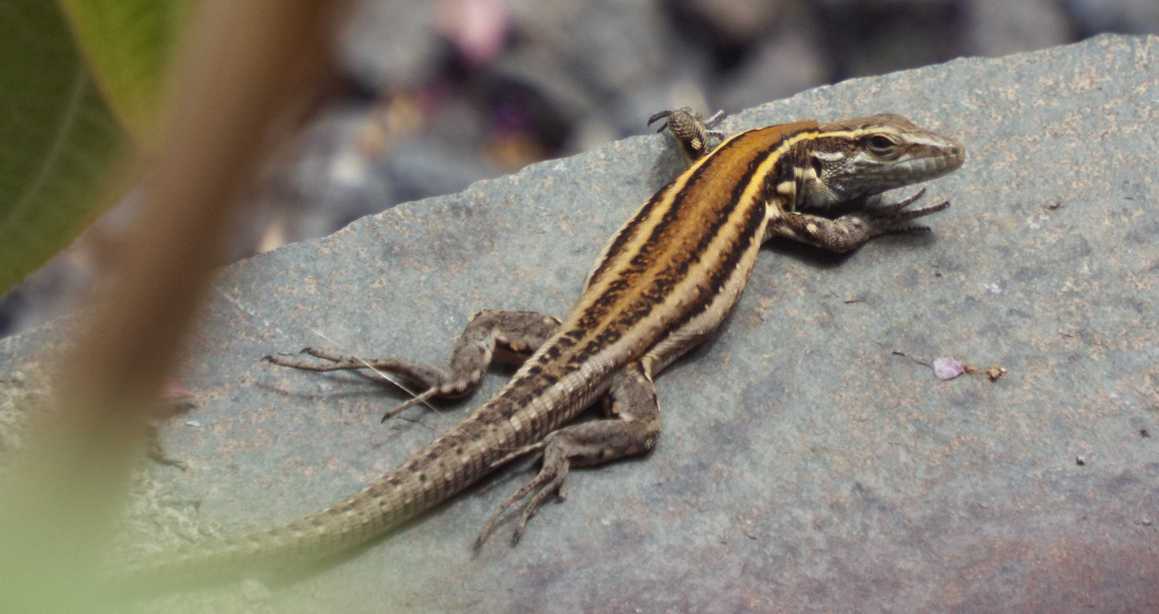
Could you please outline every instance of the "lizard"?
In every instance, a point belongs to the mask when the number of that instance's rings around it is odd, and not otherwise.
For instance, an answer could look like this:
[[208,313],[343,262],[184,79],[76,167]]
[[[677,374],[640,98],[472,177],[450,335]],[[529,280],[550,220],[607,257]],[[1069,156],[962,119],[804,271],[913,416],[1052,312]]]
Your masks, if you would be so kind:
[[[386,416],[421,401],[469,396],[493,362],[512,361],[520,365],[506,385],[458,424],[371,485],[324,510],[271,529],[186,547],[130,565],[129,576],[176,576],[211,569],[234,569],[319,559],[353,549],[456,494],[511,461],[532,456],[541,464],[537,475],[506,499],[484,524],[474,544],[476,552],[513,508],[522,505],[511,539],[516,544],[534,513],[553,495],[563,498],[565,480],[573,468],[597,465],[649,453],[658,443],[662,424],[654,379],[666,366],[711,336],[738,302],[765,240],[780,237],[844,254],[883,234],[929,230],[911,222],[949,207],[949,201],[911,209],[926,190],[888,204],[881,193],[951,173],[965,162],[964,146],[892,113],[822,123],[806,120],[751,129],[726,137],[688,108],[658,113],[648,120],[673,135],[690,165],[647,200],[607,242],[584,284],[580,297],[564,319],[529,311],[482,310],[470,319],[445,369],[395,358],[366,360],[320,349],[304,349],[305,356],[277,355],[265,357],[277,365],[314,371],[371,369],[388,372],[424,390]],[[602,399],[603,417],[574,424],[573,420],[582,412]]]

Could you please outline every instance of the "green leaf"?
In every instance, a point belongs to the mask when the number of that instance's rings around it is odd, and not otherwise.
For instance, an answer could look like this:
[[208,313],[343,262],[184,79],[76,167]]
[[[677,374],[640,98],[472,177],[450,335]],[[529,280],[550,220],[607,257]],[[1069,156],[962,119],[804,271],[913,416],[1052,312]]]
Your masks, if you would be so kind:
[[140,144],[151,141],[168,62],[188,4],[181,0],[0,0],[0,253],[0,295],[65,247],[118,195],[111,191],[110,173],[130,144],[123,130],[130,132]]
[[178,33],[186,15],[187,3],[183,0],[57,0],[76,37],[77,43],[92,70],[99,88],[119,119],[140,144],[147,142],[154,126],[168,65]]
[[5,292],[69,243],[96,214],[105,199],[101,198],[103,183],[123,145],[122,130],[101,98],[73,42],[67,24],[55,3],[43,0],[0,0],[0,99],[0,293]]

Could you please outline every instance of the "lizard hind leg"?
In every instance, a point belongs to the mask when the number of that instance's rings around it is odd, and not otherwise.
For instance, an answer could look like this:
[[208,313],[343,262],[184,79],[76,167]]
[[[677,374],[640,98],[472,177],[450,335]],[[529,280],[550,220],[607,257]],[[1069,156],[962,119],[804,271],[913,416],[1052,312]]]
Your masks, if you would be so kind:
[[654,447],[660,432],[660,414],[653,380],[640,363],[634,363],[621,372],[612,383],[609,394],[612,401],[607,410],[610,417],[565,427],[550,433],[542,442],[520,450],[519,454],[535,452],[542,455],[542,467],[537,476],[504,501],[485,523],[474,545],[476,552],[494,531],[509,509],[526,499],[512,537],[512,545],[518,543],[529,521],[553,493],[562,501],[564,497],[564,482],[571,468],[596,465],[647,453]]
[[364,369],[382,371],[396,376],[421,389],[421,393],[385,413],[383,420],[396,415],[411,406],[435,398],[457,398],[466,396],[476,391],[488,367],[495,362],[520,364],[558,329],[560,322],[557,318],[530,311],[483,310],[473,316],[456,343],[447,368],[440,368],[420,363],[392,358],[365,359],[316,348],[306,348],[302,352],[317,361],[305,360],[298,356],[276,355],[267,356],[266,360],[280,366],[313,371],[357,370]]
[[718,111],[710,117],[705,119],[688,107],[682,107],[678,109],[661,111],[651,116],[647,122],[649,126],[658,121],[664,120],[656,132],[669,131],[676,140],[680,146],[681,150],[689,162],[694,162],[712,150],[711,143],[713,139],[720,140],[724,138],[724,133],[710,129],[721,121],[723,117],[723,111]]

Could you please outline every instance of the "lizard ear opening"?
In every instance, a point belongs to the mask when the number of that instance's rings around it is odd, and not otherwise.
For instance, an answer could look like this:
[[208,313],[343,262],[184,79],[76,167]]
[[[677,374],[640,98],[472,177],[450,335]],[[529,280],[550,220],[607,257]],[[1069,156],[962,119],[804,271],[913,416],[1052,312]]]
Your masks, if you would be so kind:
[[822,176],[823,168],[824,168],[822,160],[816,156],[810,156],[810,164],[813,171],[816,177],[820,178]]

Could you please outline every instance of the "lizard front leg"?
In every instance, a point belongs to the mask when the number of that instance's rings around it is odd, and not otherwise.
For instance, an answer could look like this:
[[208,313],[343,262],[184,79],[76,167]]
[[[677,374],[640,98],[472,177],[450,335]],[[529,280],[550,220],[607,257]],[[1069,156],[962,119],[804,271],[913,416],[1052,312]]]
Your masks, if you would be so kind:
[[911,224],[912,220],[941,211],[950,206],[948,200],[916,209],[906,209],[925,194],[923,188],[915,194],[896,203],[864,207],[834,219],[804,213],[773,210],[770,214],[770,220],[765,238],[784,237],[839,253],[852,251],[872,239],[887,234],[930,230],[926,226]]
[[486,541],[508,509],[527,499],[512,537],[512,545],[519,541],[529,520],[551,495],[556,494],[560,499],[564,499],[564,482],[571,468],[596,465],[646,453],[653,449],[660,432],[660,416],[654,381],[642,364],[638,362],[630,365],[617,375],[609,390],[610,402],[607,407],[608,418],[567,426],[551,433],[538,443],[516,453],[538,452],[543,456],[542,468],[536,477],[503,502],[484,525],[475,543],[476,550]]
[[484,373],[493,362],[520,364],[555,332],[561,323],[557,318],[529,311],[482,310],[472,317],[453,349],[448,368],[443,369],[415,362],[391,358],[364,359],[315,348],[305,348],[303,352],[324,362],[307,361],[295,356],[273,355],[266,357],[270,362],[282,366],[311,371],[323,371],[377,369],[399,376],[408,383],[421,387],[423,391],[413,398],[386,412],[383,419],[393,416],[413,405],[434,398],[457,398],[469,395],[477,389]]

